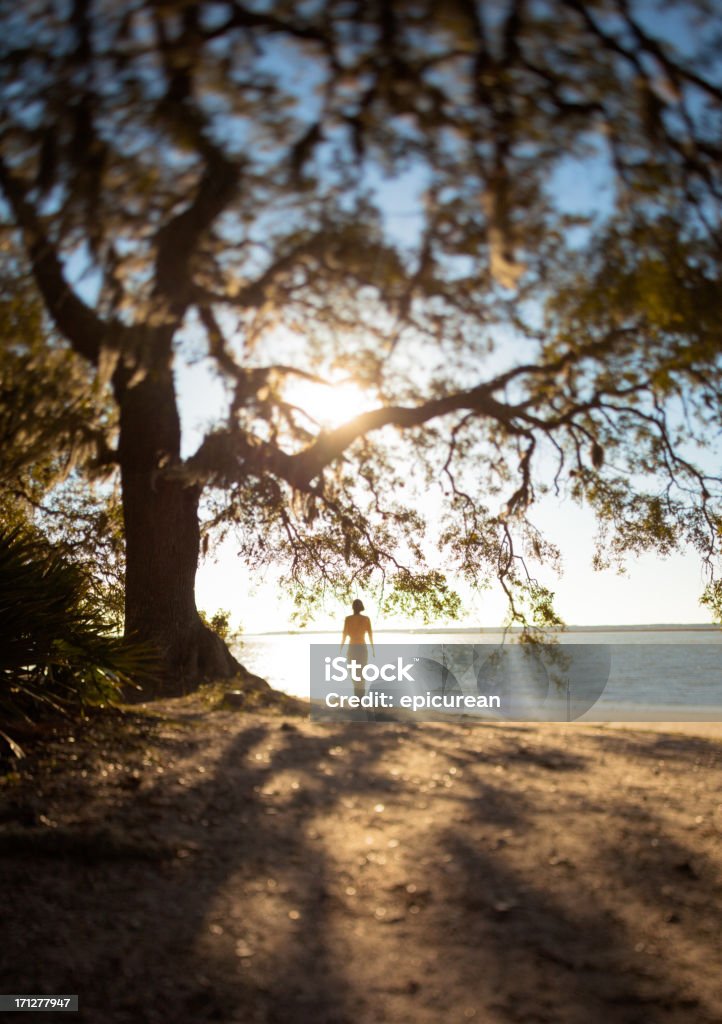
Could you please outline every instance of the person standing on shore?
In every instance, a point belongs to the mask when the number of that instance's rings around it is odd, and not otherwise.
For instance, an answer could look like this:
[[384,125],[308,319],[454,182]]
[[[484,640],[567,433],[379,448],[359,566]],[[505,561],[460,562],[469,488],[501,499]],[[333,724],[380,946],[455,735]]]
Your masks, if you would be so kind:
[[[341,652],[348,637],[348,647],[346,657],[348,662],[355,662],[360,665],[362,670],[368,662],[368,649],[366,642],[367,635],[371,648],[372,654],[375,655],[372,627],[369,617],[363,614],[364,606],[361,600],[357,599],[352,602],[352,614],[346,617],[343,630],[341,648]],[[354,692],[356,696],[365,696],[365,685],[363,680],[354,683]]]

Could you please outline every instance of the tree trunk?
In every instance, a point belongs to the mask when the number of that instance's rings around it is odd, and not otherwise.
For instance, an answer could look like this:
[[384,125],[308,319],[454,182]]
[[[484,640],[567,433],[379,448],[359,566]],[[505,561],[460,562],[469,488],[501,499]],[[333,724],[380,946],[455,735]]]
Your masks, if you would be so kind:
[[169,695],[189,692],[203,680],[249,676],[220,638],[201,622],[196,606],[194,592],[200,540],[198,509],[201,489],[164,476],[163,467],[177,463],[180,453],[180,428],[171,369],[150,370],[140,382],[124,388],[120,405],[120,432],[119,445],[126,546],[126,580],[125,613],[126,634],[150,643],[160,655],[162,671],[158,692]]
[[180,483],[164,481],[146,472],[123,474],[123,501],[126,536],[126,633],[152,643],[159,651],[163,665],[164,691],[185,692],[203,679],[231,677],[242,669],[222,641],[203,624],[196,610],[194,588],[199,549],[198,493],[196,488],[184,488]]

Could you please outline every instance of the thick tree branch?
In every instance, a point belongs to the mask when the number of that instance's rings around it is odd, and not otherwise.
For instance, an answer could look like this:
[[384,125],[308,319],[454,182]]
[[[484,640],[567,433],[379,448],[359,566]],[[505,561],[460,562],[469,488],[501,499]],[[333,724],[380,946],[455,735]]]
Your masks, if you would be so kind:
[[474,389],[431,400],[414,407],[390,406],[363,413],[335,430],[323,432],[313,444],[304,451],[290,457],[291,483],[297,486],[308,483],[316,478],[322,470],[336,460],[358,439],[386,426],[394,426],[405,429],[423,425],[433,419],[461,410],[473,410],[509,425],[513,418],[513,410],[493,399],[486,384]]
[[[35,209],[27,198],[26,190],[20,181],[11,173],[4,160],[0,159],[0,186],[8,200],[17,223],[23,234],[34,277],[47,308],[60,332],[66,337],[75,351],[86,359],[94,366],[98,365],[102,345],[110,333],[110,327],[78,296],[65,279],[58,253],[47,238]],[[117,336],[119,325],[113,324],[113,333]]]
[[241,167],[228,160],[217,150],[207,164],[194,199],[188,207],[165,225],[156,235],[157,251],[155,270],[155,290],[164,296],[174,317],[181,319],[193,297],[192,270],[193,261],[203,236],[234,197],[241,174]]
[[312,493],[318,490],[312,484],[324,469],[340,457],[357,440],[385,426],[394,426],[404,429],[420,426],[434,419],[457,411],[468,410],[503,423],[511,433],[520,434],[525,432],[513,422],[517,408],[500,403],[491,397],[489,386],[483,385],[476,388],[429,401],[414,407],[388,406],[361,414],[335,430],[322,432],[312,444],[301,452],[289,454],[277,446],[239,430],[217,431],[207,436],[196,453],[186,463],[183,472],[205,480],[221,474],[226,480],[243,479],[244,475],[269,472],[285,480],[296,489]]
[[169,39],[161,15],[157,14],[155,20],[159,48],[166,80],[166,92],[157,109],[172,131],[177,130],[190,142],[203,163],[203,171],[194,197],[187,207],[169,220],[156,234],[155,291],[164,297],[173,318],[181,320],[193,297],[193,264],[201,241],[216,219],[228,206],[236,194],[242,171],[242,162],[230,160],[212,138],[208,120],[194,100],[194,73],[193,56],[199,40],[198,11],[192,4],[183,13],[184,31],[176,44]]

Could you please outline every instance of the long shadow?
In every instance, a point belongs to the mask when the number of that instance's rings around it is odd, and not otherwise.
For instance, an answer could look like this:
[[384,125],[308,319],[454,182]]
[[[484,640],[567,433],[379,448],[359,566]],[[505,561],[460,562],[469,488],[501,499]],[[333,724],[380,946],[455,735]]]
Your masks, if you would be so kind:
[[[46,921],[32,923],[22,917],[22,898],[6,906],[4,937],[16,964],[24,963],[23,978],[3,979],[9,990],[74,991],[81,995],[82,1019],[116,1024],[169,1021],[263,1021],[272,1024],[354,1021],[344,967],[327,947],[329,884],[333,874],[320,845],[305,833],[304,817],[335,814],[341,787],[317,767],[339,744],[348,747],[342,794],[375,797],[388,780],[375,777],[374,766],[395,741],[395,728],[364,731],[364,747],[354,746],[360,731],[352,725],[328,728],[322,737],[305,735],[291,726],[268,758],[252,760],[252,752],[267,743],[279,726],[268,721],[241,732],[209,775],[158,812],[156,792],[168,785],[166,780],[118,808],[117,822],[144,821],[169,844],[177,843],[181,857],[155,864],[60,861],[49,872],[36,865],[11,862],[8,883],[19,893],[27,883],[29,866],[38,901],[49,908]],[[280,809],[264,795],[264,788],[285,770],[299,775],[298,788]],[[243,921],[243,903],[256,904],[252,922]],[[270,934],[279,935],[272,957],[264,956]],[[221,892],[231,885],[231,904],[216,905]]]
[[[347,803],[385,799],[409,808],[415,796],[404,776],[391,776],[387,767],[400,741],[413,743],[414,755],[429,753],[429,775],[443,762],[468,774],[475,761],[484,769],[501,760],[540,779],[571,779],[591,770],[601,739],[613,755],[636,755],[637,738],[588,737],[574,753],[534,737],[531,746],[520,746],[518,736],[496,734],[494,750],[448,750],[431,761],[435,738],[401,725],[327,725],[321,734],[261,717],[230,740],[217,764],[183,788],[169,773],[147,789],[120,796],[111,824],[160,836],[175,855],[155,862],[61,859],[44,868],[37,860],[5,862],[8,891],[2,928],[9,967],[0,970],[4,991],[79,992],[82,1020],[112,1024],[202,1024],[207,1021],[270,1024],[357,1024],[380,1020],[377,999],[360,988],[352,951],[354,936],[341,934],[345,926],[338,857],[321,842],[315,820],[342,822]],[[398,890],[404,906],[386,947],[397,950],[392,972],[399,983],[388,1018],[398,1022],[460,1020],[468,1009],[480,1020],[557,1024],[677,1024],[714,1019],[704,1000],[694,1001],[635,950],[639,936],[574,874],[573,866],[530,863],[523,855],[524,843],[533,849],[541,828],[532,790],[525,792],[492,774],[476,773],[460,792],[438,789],[426,793],[432,825],[415,837],[405,819],[399,834],[409,841],[409,875],[422,884]],[[679,843],[663,863],[650,855],[641,873],[611,836],[597,843],[596,856],[609,881],[642,906],[653,907],[661,887],[676,883],[693,891],[697,881],[689,872],[711,879],[714,868]],[[637,834],[658,835],[663,826],[651,811],[621,792],[615,803],[621,824],[632,822]],[[23,894],[31,884],[36,891],[33,906],[43,911],[30,920],[23,912]],[[700,941],[691,921],[682,920],[680,930]],[[503,828],[513,833],[510,849],[496,838]]]
[[[482,850],[455,832],[442,838],[442,849],[451,852],[461,869],[461,880],[446,890],[445,903],[449,910],[446,921],[436,921],[436,944],[445,949],[444,970],[455,987],[467,988],[489,1013],[508,1020],[602,1024],[656,1020],[654,1016],[641,1017],[638,1009],[658,998],[650,988],[643,989],[641,977],[630,972],[629,937],[621,923],[608,918],[601,910],[586,905],[581,879],[578,903],[558,897],[547,885],[544,865],[540,863],[538,879],[512,869],[497,856]],[[463,932],[457,925],[452,907],[463,922]]]
[[626,756],[656,760],[672,758],[675,765],[684,766],[696,763],[702,757],[708,764],[722,766],[722,746],[718,741],[692,735],[623,730],[613,733],[607,731],[589,734],[591,740],[603,751]]
[[[493,763],[501,757],[506,761],[518,761],[524,764],[551,770],[566,771],[577,771],[589,766],[591,759],[589,755],[571,751],[560,746],[558,741],[552,744],[540,742],[538,735],[534,735],[534,744],[527,743],[524,735],[518,736],[519,732],[529,732],[499,723],[490,733],[495,742],[486,749],[465,750],[459,746],[452,755],[445,751],[445,758],[455,760],[458,764],[477,762]],[[436,751],[437,741],[433,734],[426,736],[420,733],[415,739],[416,744],[432,752]],[[480,724],[478,728],[483,729],[484,725]],[[504,746],[498,747],[500,741]]]
[[[645,1024],[714,1022],[721,1019],[722,1001],[709,990],[698,993],[675,974],[674,940],[660,934],[665,922],[676,929],[681,941],[695,942],[697,950],[687,958],[704,957],[713,978],[721,963],[714,903],[707,908],[702,928],[694,916],[712,896],[720,903],[719,866],[698,850],[665,834],[663,820],[650,808],[620,792],[611,803],[630,839],[626,845],[617,841],[618,824],[613,820],[607,835],[583,837],[592,849],[605,885],[594,893],[570,859],[552,858],[537,865],[484,848],[483,839],[492,806],[496,822],[513,822],[517,844],[543,850],[534,833],[540,827],[532,812],[533,798],[527,794],[526,815],[518,794],[489,786],[463,828],[442,828],[437,835],[435,859],[439,863],[451,856],[456,871],[446,874],[441,901],[445,911],[429,919],[429,931],[437,948],[444,951],[443,968],[451,989],[466,988],[493,1019],[558,1024]],[[635,741],[610,737],[606,748],[627,757],[637,754]],[[639,908],[640,919],[610,910],[604,892],[615,893],[617,907]],[[694,744],[692,749],[678,748],[693,764],[706,745]],[[667,941],[667,959],[660,958],[654,943]],[[545,839],[547,821],[540,823]]]

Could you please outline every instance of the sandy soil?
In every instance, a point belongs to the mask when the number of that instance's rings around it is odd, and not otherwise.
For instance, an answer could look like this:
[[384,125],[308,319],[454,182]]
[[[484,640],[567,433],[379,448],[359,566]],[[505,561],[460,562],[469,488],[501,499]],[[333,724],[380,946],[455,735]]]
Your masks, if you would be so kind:
[[502,1024],[706,1024],[722,1020],[720,917],[722,902],[722,746],[716,737],[676,733],[672,728],[536,725],[310,723],[286,706],[234,712],[197,698],[137,709],[123,721],[97,718],[73,738],[61,736],[4,777],[0,790],[0,848],[3,890],[1,992],[78,993],[81,1020],[101,1024],[193,1024],[210,1021],[274,1024],[433,1024],[471,1020]]

